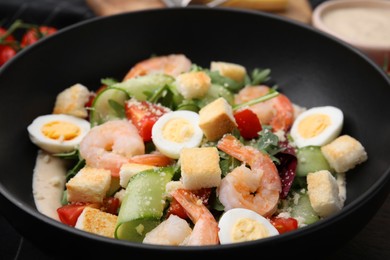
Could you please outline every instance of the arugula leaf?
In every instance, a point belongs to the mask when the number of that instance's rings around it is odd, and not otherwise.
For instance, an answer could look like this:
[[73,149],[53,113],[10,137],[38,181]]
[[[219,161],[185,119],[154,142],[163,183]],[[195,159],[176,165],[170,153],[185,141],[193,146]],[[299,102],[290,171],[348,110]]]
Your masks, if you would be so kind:
[[206,74],[211,78],[211,82],[212,84],[216,84],[224,87],[230,91],[233,92],[237,92],[245,85],[242,83],[240,83],[231,79],[227,77],[222,76],[218,71],[215,71],[205,70]]
[[259,132],[259,136],[258,140],[254,145],[256,148],[266,153],[270,156],[273,161],[279,164],[280,163],[279,159],[278,159],[274,156],[281,151],[283,151],[285,148],[279,146],[279,140],[278,136],[274,134],[271,130],[272,128],[271,126],[263,125],[262,127],[263,129]]
[[259,85],[269,80],[270,80],[271,76],[270,78],[271,70],[269,69],[264,69],[256,68],[252,71],[251,75],[252,79],[251,85]]

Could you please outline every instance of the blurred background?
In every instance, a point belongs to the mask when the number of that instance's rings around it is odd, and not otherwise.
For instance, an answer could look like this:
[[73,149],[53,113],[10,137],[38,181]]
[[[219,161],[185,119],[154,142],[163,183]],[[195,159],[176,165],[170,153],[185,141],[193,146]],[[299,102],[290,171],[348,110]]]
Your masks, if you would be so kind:
[[[167,8],[167,5],[178,1],[148,0],[0,0],[0,28],[8,29],[18,18],[24,22],[40,26],[45,25],[60,29],[96,17],[117,14],[117,13],[140,10],[150,8]],[[382,226],[390,217],[390,199],[387,199],[383,207],[366,227],[357,236],[338,252],[332,259],[383,259],[382,255],[390,256],[390,236]],[[268,12],[285,17],[311,26],[312,12],[325,0],[285,0],[263,1],[259,0],[256,5],[248,5],[246,1],[233,1],[237,3],[231,8],[246,8]],[[13,259],[17,260],[26,259],[54,259],[35,248],[27,241],[20,237],[1,215],[0,218],[0,260]],[[22,38],[25,31],[14,31],[18,42]],[[194,0],[189,4],[206,4],[210,2],[205,0]]]

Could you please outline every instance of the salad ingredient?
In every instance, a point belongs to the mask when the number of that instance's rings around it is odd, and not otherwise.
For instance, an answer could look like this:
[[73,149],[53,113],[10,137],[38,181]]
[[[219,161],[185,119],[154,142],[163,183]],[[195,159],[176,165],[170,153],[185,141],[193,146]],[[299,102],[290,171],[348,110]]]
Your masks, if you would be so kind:
[[223,213],[220,219],[218,224],[219,230],[218,234],[219,238],[221,244],[225,244],[242,242],[255,240],[277,235],[279,235],[278,230],[271,223],[268,219],[262,216],[256,212],[252,210],[244,208],[232,208]]
[[276,228],[280,235],[281,234],[298,229],[298,222],[295,218],[289,217],[288,218],[282,217],[274,217],[270,219],[271,224]]
[[72,178],[66,183],[67,196],[67,200],[72,203],[73,202],[83,202],[98,203],[102,203],[110,187],[111,181],[111,174],[110,170],[103,169],[99,168],[93,168],[88,166],[83,168]]
[[83,212],[84,208],[88,206],[88,204],[79,202],[80,203],[77,203],[65,205],[57,209],[57,211],[60,221],[65,224],[70,226],[75,227],[77,220],[81,214]]
[[[172,181],[167,184],[166,191],[171,198],[172,199],[170,202],[169,207],[166,214],[167,216],[172,215],[170,214],[176,215],[184,219],[189,219],[189,218],[183,207],[181,206],[177,200],[170,195],[171,192],[177,189],[184,189],[184,186],[181,181]],[[192,193],[198,198],[198,202],[204,203],[203,204],[207,207],[209,207],[210,203],[210,197],[214,189],[210,188],[202,188],[195,190],[191,190],[191,194]]]
[[88,118],[88,112],[86,108],[86,105],[90,98],[90,93],[88,89],[83,85],[78,83],[71,86],[63,91],[57,95],[53,111],[53,114],[66,114],[75,116],[81,118]]
[[[222,179],[221,184],[217,189],[219,199],[225,208],[225,211],[233,208],[242,207],[252,210],[265,217],[271,216],[277,209],[278,204],[282,187],[277,168],[269,156],[250,146],[245,146],[237,139],[233,135],[226,134],[218,143],[216,147],[244,163],[241,166],[237,167],[230,172]],[[245,164],[248,164],[250,168],[246,167]]]
[[260,135],[258,134],[262,129],[262,127],[260,122],[257,116],[252,110],[248,109],[243,109],[234,113],[234,117],[237,124],[238,130],[240,131],[240,135],[246,139],[251,139],[256,138]]
[[171,55],[153,57],[139,62],[131,68],[129,72],[125,75],[124,80],[141,76],[149,74],[164,74],[169,75],[175,77],[179,75],[184,72],[188,72],[191,68],[192,63],[185,55],[181,54],[169,54]]
[[152,131],[152,140],[157,149],[163,154],[174,159],[178,159],[181,151],[184,148],[191,148],[199,146],[203,137],[203,133],[199,126],[199,115],[195,112],[184,110],[178,110],[166,113],[159,118],[153,126]]
[[186,99],[192,99],[196,98],[199,99],[204,97],[207,93],[211,86],[211,78],[203,71],[190,71],[192,72],[183,73],[177,76],[175,82],[178,92]]
[[297,149],[297,156],[298,162],[296,170],[296,173],[298,177],[302,177],[307,176],[308,173],[317,171],[322,170],[327,170],[332,171],[331,167],[330,167],[328,162],[325,158],[321,151],[321,147],[319,146],[315,146],[309,145],[311,146],[305,146]]
[[121,89],[127,92],[129,96],[141,101],[147,100],[148,96],[166,85],[170,85],[174,82],[174,78],[168,75],[164,74],[149,74],[151,75],[140,76],[135,78],[131,78],[118,83],[112,84],[110,87]]
[[354,168],[359,164],[366,161],[368,158],[367,154],[364,148],[360,142],[354,138],[348,135],[343,135],[338,137],[330,143],[320,148],[324,156],[329,163],[332,168],[338,173],[343,173],[348,171]]
[[233,113],[231,105],[222,97],[215,100],[204,107],[199,111],[199,126],[208,140],[211,141],[216,141],[221,138],[224,134],[232,132],[237,126]]
[[120,181],[120,186],[126,188],[131,178],[132,177],[140,172],[150,169],[155,169],[155,166],[143,164],[135,163],[126,163],[121,166],[119,175]]
[[148,142],[152,140],[152,128],[156,121],[164,114],[171,110],[167,108],[158,104],[154,104],[147,101],[138,101],[133,98],[127,101],[126,100],[125,109],[126,117],[134,124],[138,131],[144,142]]
[[176,189],[171,194],[176,200],[182,206],[194,225],[191,235],[186,238],[185,245],[195,246],[208,245],[219,245],[218,230],[218,223],[207,207],[203,203],[199,202],[199,200],[191,191],[183,189]]
[[231,79],[239,83],[243,83],[247,74],[246,68],[242,65],[228,62],[214,61],[210,63],[210,70],[213,71],[217,71],[224,77],[230,78]]
[[339,196],[339,190],[337,182],[335,178],[329,171],[325,170],[309,173],[307,176],[307,188],[310,201],[312,207],[317,214],[322,217],[327,217],[341,210],[342,206],[342,203]]
[[200,108],[202,108],[212,102],[221,97],[225,99],[228,104],[232,105],[234,102],[234,96],[233,92],[232,92],[222,85],[216,84],[212,84],[207,93],[203,98],[198,101],[198,104]]
[[[264,102],[254,104],[249,107],[258,117],[262,125],[271,125],[274,132],[279,130],[288,131],[292,125],[294,118],[294,110],[292,102],[284,95],[279,93],[276,97],[268,100]],[[267,86],[262,85],[258,86],[247,86],[241,89],[235,96],[235,104],[241,104],[266,95],[270,92],[270,88]]]
[[100,125],[93,127],[83,139],[80,144],[79,151],[81,157],[85,159],[87,165],[96,168],[101,168],[110,170],[113,177],[118,177],[119,175],[120,168],[123,164],[128,162],[131,157],[135,155],[145,154],[145,145],[136,128],[130,121],[117,119],[108,121]]
[[127,92],[121,89],[113,87],[109,87],[111,88],[106,88],[99,92],[93,100],[92,107],[90,114],[90,120],[91,126],[95,126],[114,119],[120,119],[125,117],[124,107],[125,105],[125,101],[129,99]]
[[31,28],[26,31],[22,37],[21,42],[21,47],[24,48],[33,44],[42,38],[53,34],[57,32],[57,28],[50,26],[49,26],[42,25],[37,27]]
[[166,202],[164,198],[166,184],[171,180],[174,174],[174,167],[163,167],[158,169],[152,169],[143,171],[133,176],[127,186],[125,194],[119,211],[117,224],[115,234],[115,238],[137,242],[142,242],[146,234],[157,226],[161,222],[160,220],[163,215],[163,211],[166,205]]
[[307,110],[298,115],[291,128],[291,135],[295,143],[299,148],[305,146],[313,145],[314,146],[321,146],[326,144],[335,139],[339,135],[341,131],[343,126],[343,122],[344,118],[343,113],[339,108],[332,106],[323,106],[319,107],[314,107]]
[[177,246],[183,243],[187,237],[191,234],[192,230],[188,222],[182,218],[178,216],[171,214],[167,219],[162,222],[154,229],[146,234],[143,243],[152,244],[170,245]]
[[297,198],[293,198],[291,208],[291,216],[296,219],[299,219],[301,225],[308,225],[317,222],[320,218],[311,205],[311,203],[308,194],[305,192],[300,192],[298,193],[294,192],[294,196],[297,196]]
[[150,165],[158,167],[163,167],[168,166],[174,164],[175,161],[173,159],[166,156],[156,151],[152,153],[148,154],[136,155],[130,158],[129,161],[130,163],[134,163]]
[[195,148],[183,148],[180,153],[181,181],[185,189],[192,190],[198,190],[203,188],[207,188],[218,187],[221,181],[221,170],[219,164],[219,155],[217,147],[197,147]]
[[89,206],[84,208],[82,212],[78,218],[76,223],[75,228],[83,230],[88,232],[97,234],[103,236],[114,238],[115,227],[117,220],[117,215],[114,215]]
[[86,136],[90,129],[90,125],[88,121],[74,116],[62,114],[50,114],[37,117],[27,128],[30,139],[33,143],[42,149],[50,153],[61,153],[75,151],[83,138]]

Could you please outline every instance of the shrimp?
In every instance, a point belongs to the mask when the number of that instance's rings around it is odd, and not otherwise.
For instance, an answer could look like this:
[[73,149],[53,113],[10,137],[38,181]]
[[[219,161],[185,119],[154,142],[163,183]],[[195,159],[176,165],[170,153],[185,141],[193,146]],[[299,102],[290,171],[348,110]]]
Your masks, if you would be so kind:
[[119,175],[120,167],[125,163],[129,162],[130,158],[136,155],[141,155],[145,153],[145,145],[136,128],[129,120],[112,120],[92,128],[82,140],[79,147],[80,156],[85,159],[87,165],[98,168],[102,168],[110,170],[113,177],[118,177]]
[[[280,94],[276,97],[271,99],[264,102],[258,103],[249,107],[258,117],[261,123],[267,125],[271,125],[274,132],[281,130],[287,131],[291,127],[294,120],[294,110],[293,105],[289,99],[283,94]],[[269,92],[270,88],[267,86],[262,85],[260,86],[247,86],[240,90],[235,96],[235,103],[240,104],[259,97],[263,96]]]
[[[236,208],[246,208],[255,211],[261,215],[267,217],[271,216],[276,210],[282,188],[281,180],[276,167],[269,156],[254,148],[249,146],[244,146],[240,141],[230,134],[227,134],[218,142],[217,147],[228,154],[243,162],[241,166],[237,167],[223,178],[220,185],[217,189],[217,194],[221,203],[225,206],[225,210]],[[246,167],[244,163],[249,164],[250,168]]]
[[130,70],[125,76],[123,80],[125,80],[139,76],[141,76],[153,73],[163,73],[175,77],[184,72],[188,72],[191,68],[192,63],[185,55],[181,54],[172,54],[170,55],[153,57],[142,61],[138,63],[133,67]]
[[194,224],[193,229],[191,233],[186,239],[184,243],[186,245],[191,245],[195,246],[202,245],[218,245],[219,243],[218,230],[219,232],[218,224],[214,217],[204,204],[191,192],[183,189],[175,189],[171,194],[185,210],[187,214]]

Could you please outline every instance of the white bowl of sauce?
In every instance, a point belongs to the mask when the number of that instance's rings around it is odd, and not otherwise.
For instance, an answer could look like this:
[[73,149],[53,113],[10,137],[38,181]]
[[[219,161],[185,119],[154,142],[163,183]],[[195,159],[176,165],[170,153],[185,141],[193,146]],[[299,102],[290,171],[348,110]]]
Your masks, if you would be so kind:
[[363,52],[380,66],[386,69],[385,65],[389,66],[390,62],[390,0],[331,0],[322,3],[313,10],[312,23],[314,27],[340,39]]

